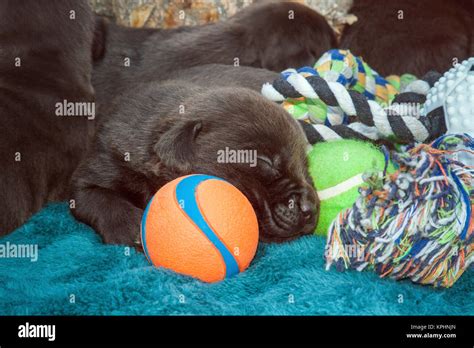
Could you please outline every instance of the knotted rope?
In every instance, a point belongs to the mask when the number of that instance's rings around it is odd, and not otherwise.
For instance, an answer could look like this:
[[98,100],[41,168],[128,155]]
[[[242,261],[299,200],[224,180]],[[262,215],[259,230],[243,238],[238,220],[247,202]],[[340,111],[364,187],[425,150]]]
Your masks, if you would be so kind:
[[280,77],[271,84],[267,83],[262,88],[262,94],[269,99],[278,102],[282,102],[285,109],[298,119],[314,126],[310,128],[305,126],[309,141],[312,143],[343,138],[356,138],[366,140],[377,140],[383,138],[405,143],[429,141],[443,134],[445,130],[443,109],[439,107],[423,117],[419,112],[430,88],[430,82],[437,78],[430,74],[423,80],[417,80],[413,75],[391,76],[384,79],[359,58],[344,50],[329,50],[317,61],[314,68],[306,67],[297,70],[293,69],[285,70]]
[[390,277],[396,279],[408,278],[417,283],[446,287],[451,287],[474,260],[474,219],[472,215],[474,200],[474,169],[458,161],[449,155],[456,151],[456,147],[463,144],[468,149],[474,149],[474,140],[469,134],[443,136],[430,145],[407,146],[404,152],[393,153],[392,161],[400,167],[398,171],[381,179],[378,175],[366,175],[367,186],[360,189],[360,195],[353,207],[340,213],[329,228],[326,250],[327,269],[334,264],[339,271],[349,268],[358,270],[373,269],[382,277]]

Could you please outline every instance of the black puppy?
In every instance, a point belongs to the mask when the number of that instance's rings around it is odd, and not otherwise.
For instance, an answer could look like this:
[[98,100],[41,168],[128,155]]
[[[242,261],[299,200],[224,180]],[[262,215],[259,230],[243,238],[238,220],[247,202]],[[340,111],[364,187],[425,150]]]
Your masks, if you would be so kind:
[[[133,92],[119,96],[115,101],[115,109],[107,121],[101,124],[90,152],[75,172],[73,179],[75,206],[72,212],[76,218],[92,226],[103,238],[106,243],[134,245],[138,242],[140,221],[146,204],[155,192],[166,183],[180,176],[195,173],[211,174],[224,178],[237,187],[246,195],[255,208],[259,222],[261,239],[265,241],[285,241],[313,231],[317,218],[319,205],[306,165],[306,141],[301,128],[280,106],[266,100],[258,93],[246,88],[230,87],[202,87],[186,82],[170,82],[163,83],[149,83],[133,86]],[[218,159],[219,152],[226,149],[233,151],[243,150],[255,155],[255,163],[222,163]],[[196,81],[205,81],[212,86],[219,85],[217,77],[214,82],[197,76]],[[265,70],[254,69],[253,73],[263,72],[262,81],[267,78]],[[187,73],[188,78],[198,71]]]
[[[93,79],[101,106],[100,127],[92,150],[74,175],[74,198],[77,202],[72,214],[96,229],[107,243],[121,243],[131,245],[138,240],[139,224],[146,203],[159,188],[172,179],[190,173],[206,173],[225,178],[243,191],[255,207],[259,219],[262,241],[284,241],[312,232],[317,218],[319,204],[306,168],[304,136],[300,128],[280,107],[265,100],[258,94],[238,87],[244,87],[259,90],[264,82],[273,81],[278,75],[268,70],[244,67],[248,65],[278,70],[312,63],[320,54],[334,45],[334,35],[323,18],[305,6],[287,2],[251,6],[226,22],[204,26],[171,30],[127,29],[104,23],[105,56],[95,65]],[[259,157],[255,167],[244,164],[217,163],[217,152],[226,149],[256,151]],[[185,106],[186,115],[178,114],[179,105]],[[159,84],[155,81],[171,80],[182,81]],[[136,80],[149,82],[138,86]],[[240,67],[231,67],[237,60]],[[129,66],[123,64],[128,58]]]
[[[301,5],[281,4],[253,6],[227,22],[199,27],[188,27],[171,30],[154,30],[150,29],[132,30],[111,25],[101,20],[96,21],[94,43],[92,37],[94,32],[92,15],[86,1],[7,1],[0,3],[0,46],[0,113],[5,121],[0,136],[0,154],[4,159],[0,185],[1,205],[0,234],[5,234],[17,227],[48,201],[69,199],[68,188],[70,176],[86,149],[94,127],[85,117],[56,117],[57,102],[92,102],[93,91],[90,82],[91,63],[90,54],[97,61],[93,83],[100,92],[98,100],[107,104],[119,90],[127,90],[136,79],[151,80],[164,79],[166,74],[187,67],[212,62],[234,63],[234,58],[241,59],[240,64],[272,67],[282,69],[293,62],[298,66],[304,61],[310,62],[312,58],[332,45],[334,37],[329,27],[321,16]],[[129,69],[124,69],[124,58],[132,59]],[[22,63],[15,67],[17,58]],[[295,41],[291,33],[300,38]],[[183,62],[177,58],[188,57]]]
[[0,157],[2,161],[0,173],[0,235],[4,235],[20,225],[46,202],[53,200],[65,200],[68,196],[66,190],[70,177],[87,145],[89,123],[87,117],[57,117],[57,103],[70,102],[93,102],[93,89],[90,81],[91,71],[91,51],[94,28],[94,18],[86,0],[39,0],[31,1],[1,0],[0,5],[0,116],[2,123],[0,130]]
[[339,47],[350,49],[354,54],[362,56],[371,66],[382,75],[411,73],[421,77],[430,70],[435,70],[442,73],[452,67],[456,60],[460,62],[474,54],[474,0],[403,0],[391,1],[369,0],[355,0],[353,7],[350,11],[358,17],[358,21],[344,30]]
[[167,79],[176,71],[206,64],[220,64],[258,67],[279,72],[287,68],[313,64],[320,55],[337,44],[334,33],[323,17],[308,7],[294,2],[262,2],[245,8],[229,19],[213,24],[167,30],[153,29],[132,29],[118,26],[98,18],[98,27],[102,33],[104,50],[104,56],[94,64],[93,81],[99,104],[106,104],[119,92],[128,90],[130,85],[137,81],[155,81]]

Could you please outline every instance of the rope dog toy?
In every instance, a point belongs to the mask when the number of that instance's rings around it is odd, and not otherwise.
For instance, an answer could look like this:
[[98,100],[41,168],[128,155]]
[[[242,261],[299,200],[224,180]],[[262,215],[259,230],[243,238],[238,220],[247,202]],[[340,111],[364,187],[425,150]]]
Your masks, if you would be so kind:
[[[400,76],[392,75],[384,79],[360,58],[353,55],[348,50],[329,50],[315,64],[313,68],[305,67],[298,69],[288,69],[282,72],[282,78],[295,86],[306,88],[304,79],[312,80],[314,76],[319,77],[328,82],[337,82],[346,89],[357,91],[370,100],[374,100],[381,105],[389,105],[399,90],[417,78],[413,75],[407,74]],[[327,122],[331,125],[340,124],[344,113],[339,107],[328,106],[314,94],[310,87],[305,93],[297,94],[289,92],[279,96],[277,91],[268,89],[268,93],[275,93],[273,100],[283,102],[282,106],[297,119],[305,119],[313,123],[323,123]],[[340,85],[331,85],[331,87],[338,89],[334,92],[339,95]],[[342,97],[346,96],[341,89]]]
[[327,270],[334,264],[339,271],[350,268],[358,270],[373,269],[382,277],[390,277],[398,280],[408,278],[417,283],[446,287],[451,287],[474,260],[474,220],[472,214],[474,199],[474,168],[452,159],[449,155],[457,151],[474,152],[470,150],[455,150],[459,145],[469,149],[474,149],[474,139],[465,133],[464,135],[447,135],[439,138],[430,145],[425,144],[407,146],[403,152],[393,154],[393,161],[401,168],[394,173],[383,178],[368,175],[365,179],[368,186],[360,189],[361,194],[352,207],[340,213],[330,226],[328,236],[325,256]]
[[[267,83],[262,88],[262,94],[269,99],[278,102],[283,102],[284,107],[297,118],[314,124],[314,131],[305,126],[306,131],[310,133],[309,139],[312,143],[343,138],[355,138],[363,140],[377,140],[383,138],[405,143],[430,141],[445,132],[443,109],[438,107],[424,117],[420,117],[418,104],[423,104],[430,87],[429,81],[438,77],[431,74],[423,80],[416,80],[412,74],[397,78],[392,76],[386,79],[381,77],[359,58],[352,55],[349,51],[331,50],[321,57],[313,68],[306,67],[298,70],[290,69],[283,72],[281,77],[271,84]],[[303,104],[314,105],[314,113],[308,106],[308,111],[302,115],[294,112],[295,100]],[[399,89],[403,89],[405,93],[397,95]],[[383,105],[391,104],[389,108],[384,109]]]

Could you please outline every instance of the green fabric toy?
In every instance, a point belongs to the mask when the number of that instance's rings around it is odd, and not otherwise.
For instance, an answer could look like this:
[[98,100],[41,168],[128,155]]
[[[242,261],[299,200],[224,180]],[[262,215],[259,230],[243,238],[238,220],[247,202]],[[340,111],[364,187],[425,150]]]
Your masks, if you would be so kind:
[[309,172],[313,180],[321,202],[320,209],[320,214],[315,233],[319,235],[325,236],[332,221],[341,211],[352,206],[359,195],[359,187],[364,184],[364,175],[369,175],[378,172],[381,179],[385,172],[390,173],[395,170],[393,164],[387,159],[382,151],[371,143],[355,140],[337,140],[339,141],[316,143],[308,154],[309,168]]

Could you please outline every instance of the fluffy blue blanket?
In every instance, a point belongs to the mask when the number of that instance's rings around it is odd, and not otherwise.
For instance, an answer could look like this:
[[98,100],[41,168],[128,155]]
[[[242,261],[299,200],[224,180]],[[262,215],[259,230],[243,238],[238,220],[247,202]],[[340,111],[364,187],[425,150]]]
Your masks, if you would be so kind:
[[120,246],[104,245],[90,227],[75,221],[69,212],[66,204],[53,204],[42,210],[14,233],[0,240],[0,244],[37,244],[39,249],[37,262],[22,258],[0,258],[0,314],[5,315],[230,315],[474,315],[474,275],[472,269],[467,271],[451,289],[437,289],[413,284],[408,281],[397,282],[389,279],[379,279],[375,273],[348,271],[340,273],[335,270],[325,271],[323,256],[325,240],[319,237],[309,236],[290,243],[278,245],[260,245],[257,255],[247,271],[221,283],[207,284],[150,266],[144,255]]

